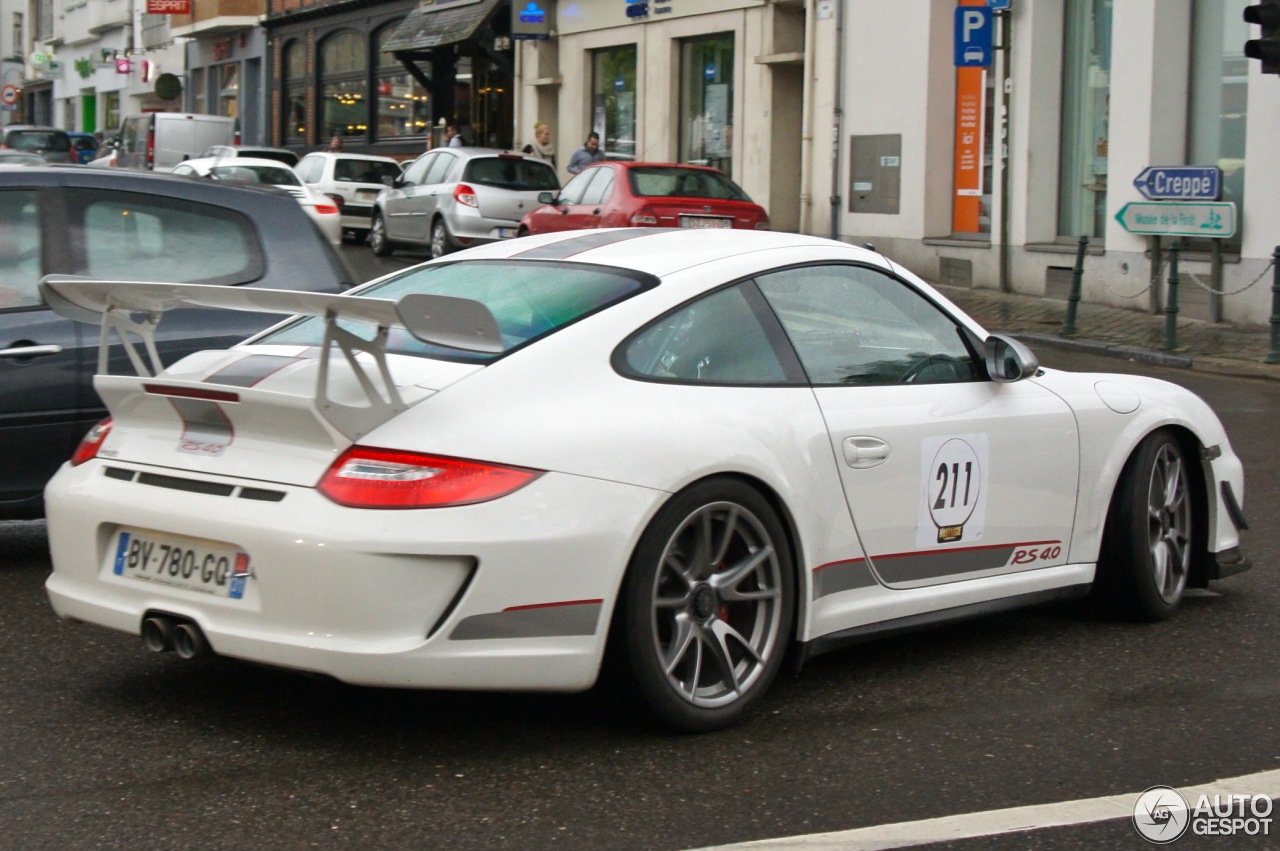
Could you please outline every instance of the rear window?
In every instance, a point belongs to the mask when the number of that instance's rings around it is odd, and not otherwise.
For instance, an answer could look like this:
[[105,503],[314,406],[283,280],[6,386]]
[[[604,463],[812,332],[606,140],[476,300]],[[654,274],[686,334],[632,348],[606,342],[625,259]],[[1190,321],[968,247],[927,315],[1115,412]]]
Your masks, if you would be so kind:
[[632,193],[638,196],[655,197],[687,197],[751,202],[750,197],[726,176],[719,171],[674,167],[654,167],[642,166],[629,169],[629,177]]
[[339,182],[351,182],[373,184],[382,184],[385,178],[394,179],[402,173],[399,165],[389,162],[357,160],[337,160],[334,164],[334,179]]
[[215,167],[210,170],[210,176],[219,181],[243,184],[254,184],[296,186],[301,185],[301,181],[294,172],[288,169],[264,166],[229,165]]
[[11,132],[5,137],[8,147],[18,150],[67,152],[71,149],[70,138],[64,133],[51,131],[31,130],[20,130]]
[[[623,270],[579,264],[504,260],[500,261],[468,261],[420,267],[351,295],[397,300],[405,294],[422,293],[461,297],[481,302],[493,313],[503,337],[505,354],[657,284],[656,278]],[[499,356],[466,352],[424,343],[402,329],[390,332],[387,347],[390,352],[468,362],[484,362]],[[310,316],[256,341],[273,344],[318,346],[323,344],[324,320]],[[376,330],[368,323],[342,321],[343,328],[366,339],[372,339]]]
[[546,162],[516,157],[483,157],[469,160],[461,177],[464,182],[517,191],[556,191],[560,186],[554,170]]

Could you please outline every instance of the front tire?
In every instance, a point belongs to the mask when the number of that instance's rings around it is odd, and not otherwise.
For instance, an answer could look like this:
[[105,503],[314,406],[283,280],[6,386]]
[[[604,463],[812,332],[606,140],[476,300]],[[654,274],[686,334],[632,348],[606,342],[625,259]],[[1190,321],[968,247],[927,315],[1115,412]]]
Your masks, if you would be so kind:
[[737,722],[760,700],[781,667],[791,634],[795,599],[793,567],[784,531],[775,511],[755,489],[735,479],[714,479],[695,485],[666,504],[644,533],[630,563],[621,602],[626,656],[636,687],[652,711],[666,725],[685,732],[711,731]]
[[373,217],[369,234],[369,242],[373,255],[381,257],[390,256],[393,250],[393,246],[387,235],[385,219],[381,212],[376,212]]
[[1171,617],[1179,607],[1187,585],[1199,540],[1197,526],[1198,491],[1188,452],[1170,430],[1160,430],[1145,438],[1128,462],[1113,498],[1104,535],[1100,578],[1106,597],[1118,614],[1134,620],[1159,621]]

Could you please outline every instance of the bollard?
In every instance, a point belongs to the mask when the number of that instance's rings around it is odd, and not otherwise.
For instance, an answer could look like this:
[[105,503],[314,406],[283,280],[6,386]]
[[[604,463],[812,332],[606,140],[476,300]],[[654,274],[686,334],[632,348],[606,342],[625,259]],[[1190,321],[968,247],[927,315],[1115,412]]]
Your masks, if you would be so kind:
[[1273,282],[1272,289],[1273,299],[1272,314],[1270,320],[1271,330],[1270,350],[1264,361],[1269,364],[1275,364],[1280,363],[1280,246],[1276,246],[1273,252]]
[[1176,321],[1178,310],[1178,259],[1180,247],[1180,240],[1175,239],[1170,247],[1170,253],[1167,302],[1165,310],[1166,320],[1164,350],[1169,351],[1175,350],[1177,345]]
[[1089,241],[1088,235],[1081,235],[1079,241],[1071,288],[1068,298],[1067,314],[1061,333],[1065,336],[1071,336],[1077,334],[1076,319],[1078,305],[1081,299],[1081,294],[1084,258]]

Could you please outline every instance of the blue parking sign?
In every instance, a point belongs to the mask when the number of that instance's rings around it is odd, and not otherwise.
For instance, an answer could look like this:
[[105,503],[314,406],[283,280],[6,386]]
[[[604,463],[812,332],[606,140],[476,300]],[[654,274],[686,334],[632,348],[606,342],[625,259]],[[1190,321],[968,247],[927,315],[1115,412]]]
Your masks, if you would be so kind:
[[955,13],[955,59],[954,63],[956,67],[987,67],[992,64],[993,44],[993,12],[989,6],[957,6]]

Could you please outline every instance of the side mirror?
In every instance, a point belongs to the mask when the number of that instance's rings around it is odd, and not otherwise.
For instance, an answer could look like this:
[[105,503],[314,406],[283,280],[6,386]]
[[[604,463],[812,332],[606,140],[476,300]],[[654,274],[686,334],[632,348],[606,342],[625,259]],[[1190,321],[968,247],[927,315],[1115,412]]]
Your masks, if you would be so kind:
[[554,205],[557,201],[555,193],[549,192],[541,192],[537,197],[538,203],[545,205],[549,204]]
[[406,185],[404,175],[398,175],[394,177],[389,185],[395,188],[400,188]]
[[992,335],[984,342],[984,355],[988,374],[992,380],[1001,383],[1010,383],[1034,376],[1040,368],[1038,360],[1032,351],[1017,340],[1001,335]]

